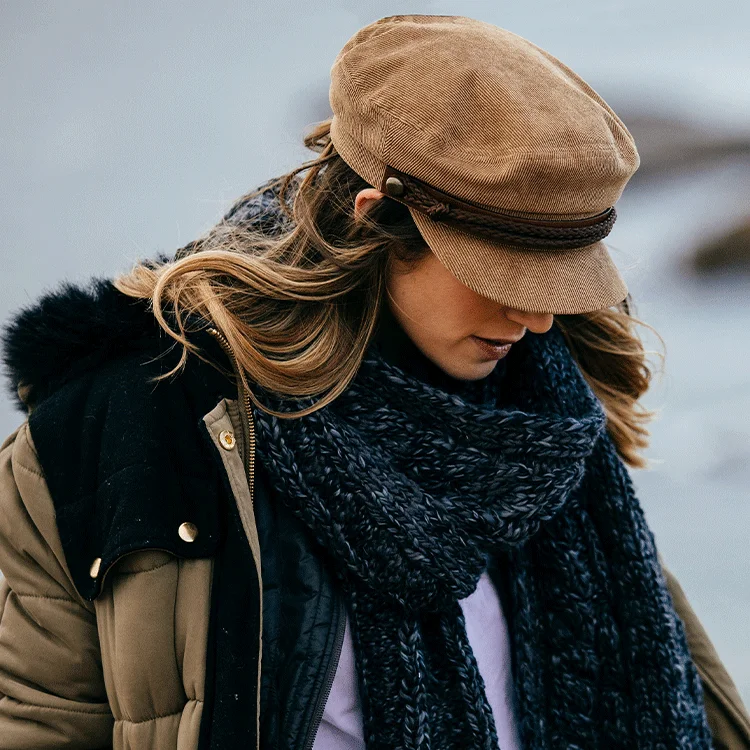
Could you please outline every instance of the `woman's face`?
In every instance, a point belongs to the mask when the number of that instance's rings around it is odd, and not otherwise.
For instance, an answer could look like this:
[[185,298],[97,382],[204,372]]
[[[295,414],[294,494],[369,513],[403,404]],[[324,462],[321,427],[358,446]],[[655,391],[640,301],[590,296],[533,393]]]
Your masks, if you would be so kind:
[[[389,277],[387,287],[389,306],[394,316],[407,334],[424,355],[448,374],[458,379],[473,380],[485,377],[496,367],[498,360],[508,353],[492,354],[474,338],[518,340],[529,330],[535,333],[545,333],[553,324],[553,314],[526,312],[500,304],[471,290],[456,278],[438,259],[433,253],[429,251],[416,267],[409,268],[397,261]],[[381,192],[372,187],[359,192],[355,200],[355,213],[361,211],[369,201],[384,197]]]

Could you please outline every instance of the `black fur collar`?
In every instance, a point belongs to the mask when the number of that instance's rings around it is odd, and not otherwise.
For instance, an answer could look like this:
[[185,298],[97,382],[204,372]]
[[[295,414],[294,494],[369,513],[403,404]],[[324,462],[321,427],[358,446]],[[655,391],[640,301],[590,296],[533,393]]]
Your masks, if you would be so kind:
[[[115,288],[111,279],[94,277],[85,285],[65,281],[13,315],[2,333],[2,352],[7,387],[13,400],[22,411],[35,406],[79,374],[92,369],[122,355],[153,344],[156,336],[164,335],[145,302],[128,297]],[[162,253],[156,258],[157,263],[166,262],[169,258]],[[24,397],[19,396],[19,387]]]

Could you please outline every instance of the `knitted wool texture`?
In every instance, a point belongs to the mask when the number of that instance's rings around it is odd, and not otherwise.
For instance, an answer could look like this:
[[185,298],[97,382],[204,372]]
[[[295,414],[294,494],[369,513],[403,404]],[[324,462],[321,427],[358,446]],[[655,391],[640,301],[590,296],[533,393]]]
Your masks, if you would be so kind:
[[[489,554],[508,569],[515,701],[522,746],[536,750],[567,748],[711,748],[711,740],[703,706],[702,688],[656,557],[655,545],[627,471],[605,429],[605,416],[555,326],[544,335],[527,334],[485,379],[464,382],[451,378],[424,356],[383,307],[378,332],[354,382],[333,404],[301,419],[283,420],[255,409],[260,455],[284,501],[309,526],[331,561],[346,597],[353,637],[367,750],[432,750],[497,748],[496,730],[457,600],[473,591]],[[269,180],[258,194],[235,205],[223,220],[274,234],[291,226],[278,201],[278,187]],[[256,386],[257,396],[279,411],[298,410],[312,400],[284,401]]]
[[[509,566],[514,677],[520,737],[527,748],[711,748],[699,678],[657,560],[655,546],[628,474],[608,434],[603,409],[572,358],[560,331],[554,325],[546,334],[528,333],[489,376],[463,389],[443,388],[439,377],[418,377],[414,368],[400,368],[375,340],[349,388],[330,405],[303,418],[279,419],[255,410],[261,456],[282,499],[309,528],[328,554],[347,601],[357,666],[366,745],[369,750],[498,749],[497,733],[458,601],[473,592],[491,554]],[[260,389],[260,399],[282,412],[311,404],[313,399],[287,400]]]

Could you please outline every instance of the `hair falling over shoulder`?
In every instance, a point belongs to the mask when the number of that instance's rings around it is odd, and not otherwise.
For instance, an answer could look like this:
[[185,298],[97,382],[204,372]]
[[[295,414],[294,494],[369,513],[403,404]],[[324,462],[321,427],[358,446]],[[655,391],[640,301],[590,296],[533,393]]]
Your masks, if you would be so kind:
[[[354,198],[359,191],[371,186],[345,163],[330,141],[330,119],[317,123],[304,139],[305,146],[319,156],[238,199],[220,222],[180,251],[167,264],[144,260],[114,280],[116,288],[132,297],[147,300],[160,326],[183,347],[179,363],[161,378],[170,377],[185,364],[189,354],[202,355],[190,338],[190,320],[219,330],[232,348],[246,389],[256,406],[281,418],[301,417],[325,406],[345,390],[356,373],[376,326],[392,260],[418,262],[429,250],[405,206],[387,197],[371,203],[367,210],[354,217]],[[652,327],[632,316],[630,296],[620,305],[591,313],[555,316],[555,323],[561,330],[583,374],[602,403],[608,416],[608,429],[623,460],[636,469],[648,465],[638,451],[648,446],[647,422],[656,414],[639,403],[653,376],[635,325]],[[279,190],[280,206],[288,220],[283,226],[230,220],[234,212],[271,185]],[[262,405],[252,393],[249,380],[268,390],[294,398],[318,397],[310,408],[282,414]],[[293,183],[296,189],[291,206],[286,195]]]

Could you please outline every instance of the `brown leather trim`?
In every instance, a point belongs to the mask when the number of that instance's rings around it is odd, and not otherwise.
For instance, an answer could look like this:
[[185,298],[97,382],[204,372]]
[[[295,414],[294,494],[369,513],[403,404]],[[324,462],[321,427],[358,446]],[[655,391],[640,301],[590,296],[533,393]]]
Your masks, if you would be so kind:
[[450,204],[477,215],[493,219],[505,219],[510,222],[532,226],[556,228],[576,228],[590,226],[601,223],[613,213],[615,207],[610,207],[595,215],[578,219],[555,220],[551,219],[537,219],[515,216],[495,209],[491,210],[442,191],[437,188],[391,166],[386,164],[384,175],[379,190],[397,201],[409,204],[409,200],[404,200],[402,196],[392,195],[386,187],[386,182],[389,177],[405,178],[418,184],[423,191],[427,193],[438,202]]

